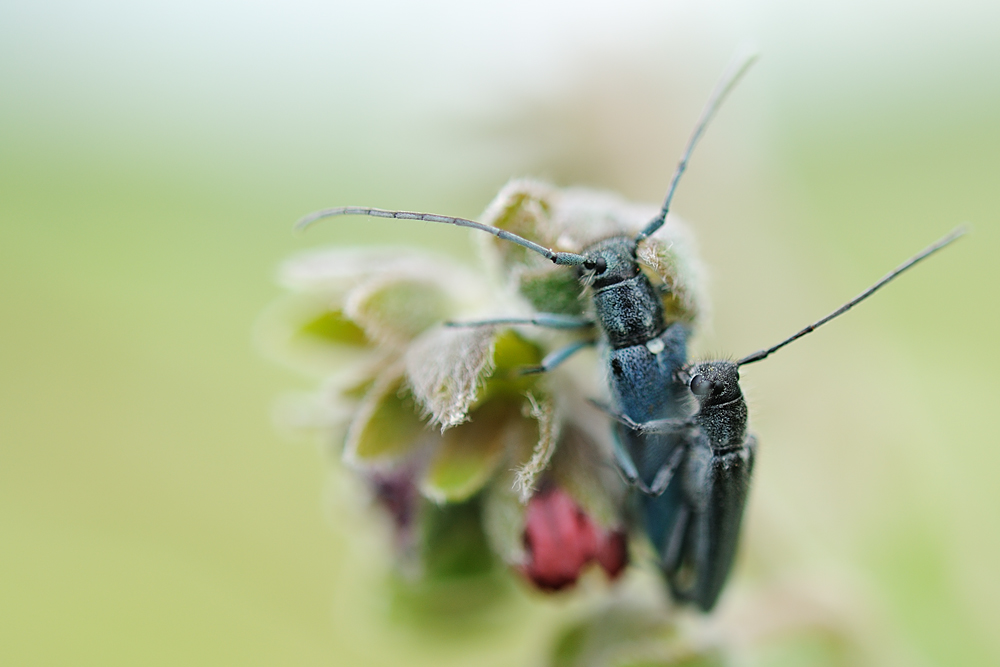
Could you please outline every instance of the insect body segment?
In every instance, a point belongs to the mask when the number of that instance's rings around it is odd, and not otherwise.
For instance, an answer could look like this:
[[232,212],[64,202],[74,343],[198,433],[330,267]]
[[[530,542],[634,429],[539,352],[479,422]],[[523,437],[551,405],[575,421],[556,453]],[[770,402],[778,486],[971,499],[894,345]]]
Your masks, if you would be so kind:
[[591,286],[595,314],[610,346],[616,349],[644,343],[657,337],[665,328],[662,300],[660,295],[640,269],[635,256],[635,243],[628,237],[612,237],[587,249],[584,254],[605,267],[603,271],[582,269],[580,279]]
[[689,368],[689,388],[698,401],[698,412],[688,424],[674,428],[684,434],[678,447],[686,449],[683,461],[667,491],[659,496],[647,496],[642,499],[643,517],[647,533],[661,558],[660,564],[675,599],[694,603],[707,612],[715,605],[733,563],[756,450],[756,438],[747,432],[747,408],[739,384],[738,366],[731,362],[705,362]]
[[614,410],[628,418],[629,422],[615,424],[615,450],[617,461],[627,479],[645,493],[657,494],[663,491],[655,483],[658,474],[671,458],[675,449],[683,444],[683,433],[675,429],[662,432],[640,430],[629,424],[668,420],[673,421],[689,417],[693,411],[689,391],[678,375],[687,360],[687,343],[691,329],[680,323],[674,323],[659,336],[643,343],[625,347],[607,349],[605,372]]

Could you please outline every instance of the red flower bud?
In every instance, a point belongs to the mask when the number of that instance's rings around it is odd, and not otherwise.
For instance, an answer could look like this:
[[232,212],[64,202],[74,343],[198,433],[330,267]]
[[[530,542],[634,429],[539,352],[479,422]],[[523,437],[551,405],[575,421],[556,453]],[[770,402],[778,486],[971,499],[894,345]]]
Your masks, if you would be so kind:
[[628,560],[625,536],[622,532],[602,530],[592,521],[566,492],[557,487],[550,487],[541,491],[530,499],[527,510],[524,538],[529,560],[524,567],[524,573],[535,585],[544,590],[555,591],[574,584],[585,566],[592,561],[597,561],[611,578],[617,577],[623,570]]

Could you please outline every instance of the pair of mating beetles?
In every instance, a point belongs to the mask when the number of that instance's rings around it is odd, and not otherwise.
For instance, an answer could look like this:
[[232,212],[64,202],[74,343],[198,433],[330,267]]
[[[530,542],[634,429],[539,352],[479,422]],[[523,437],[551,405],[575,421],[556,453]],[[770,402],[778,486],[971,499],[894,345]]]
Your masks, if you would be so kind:
[[[299,221],[300,228],[321,218],[343,215],[361,215],[445,223],[482,230],[540,254],[556,264],[575,267],[577,279],[589,292],[594,319],[542,313],[527,319],[508,318],[451,324],[455,326],[526,324],[560,329],[597,327],[612,405],[598,405],[614,419],[615,459],[625,479],[640,492],[642,519],[674,598],[708,611],[715,605],[733,563],[755,455],[756,439],[747,429],[748,409],[739,385],[739,367],[760,360],[851,308],[914,264],[958,238],[964,231],[961,227],[915,256],[839,309],[774,346],[733,361],[687,362],[687,343],[690,331],[685,323],[666,323],[661,289],[654,286],[640,268],[637,251],[641,243],[665,224],[671,201],[696,143],[719,105],[754,60],[754,55],[737,58],[720,80],[705,107],[672,178],[661,211],[634,237],[618,235],[595,242],[579,254],[555,251],[507,231],[467,219],[430,214],[359,207],[343,207],[319,211]],[[576,343],[550,353],[533,372],[549,372],[588,343]]]

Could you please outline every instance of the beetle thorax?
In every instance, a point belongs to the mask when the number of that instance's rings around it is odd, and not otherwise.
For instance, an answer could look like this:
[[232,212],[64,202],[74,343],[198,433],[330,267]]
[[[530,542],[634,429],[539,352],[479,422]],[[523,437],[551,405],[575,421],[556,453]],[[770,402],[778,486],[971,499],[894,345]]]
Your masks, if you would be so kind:
[[640,268],[635,256],[636,242],[627,236],[615,236],[596,243],[586,249],[584,254],[589,260],[579,270],[580,281],[592,288],[595,315],[609,345],[615,349],[646,344],[662,333],[665,328],[662,299]]
[[743,444],[746,436],[748,413],[745,400],[739,385],[738,365],[729,361],[709,361],[696,364],[687,371],[690,376],[689,387],[699,402],[698,422],[708,436],[714,449],[723,449]]

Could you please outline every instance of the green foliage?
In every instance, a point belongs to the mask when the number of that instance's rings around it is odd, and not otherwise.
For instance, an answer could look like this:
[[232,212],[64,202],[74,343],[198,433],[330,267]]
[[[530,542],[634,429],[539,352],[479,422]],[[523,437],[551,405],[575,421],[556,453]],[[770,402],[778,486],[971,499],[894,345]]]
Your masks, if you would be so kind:
[[606,605],[565,628],[554,643],[549,663],[550,667],[725,667],[725,655],[716,646],[695,644],[676,624],[676,617],[665,610],[647,604],[619,600]]
[[416,405],[403,377],[399,377],[380,388],[372,388],[365,402],[373,402],[372,408],[361,413],[352,425],[348,438],[347,457],[356,464],[367,464],[402,457],[410,451],[426,428],[417,410]]
[[542,349],[537,344],[530,341],[511,329],[501,330],[494,340],[493,371],[486,380],[482,401],[506,397],[522,397],[539,382],[540,375],[525,375],[520,372],[525,368],[539,365],[543,357]]
[[360,347],[369,343],[364,331],[352,321],[344,316],[342,310],[328,310],[305,322],[299,329],[300,335],[316,338],[328,342],[339,345],[356,346]]
[[422,512],[420,558],[424,576],[430,580],[437,580],[476,577],[488,574],[497,564],[487,542],[481,523],[481,504],[477,498],[466,502],[438,505],[425,502]]
[[402,344],[413,339],[431,326],[447,318],[453,307],[450,298],[439,285],[429,280],[416,280],[408,277],[386,276],[354,291],[348,299],[347,307],[352,319],[361,325],[370,338],[388,344]]
[[421,490],[428,497],[438,502],[460,502],[466,500],[481,489],[489,480],[504,457],[509,440],[525,430],[520,427],[520,402],[508,400],[491,400],[470,412],[468,421],[446,431],[430,465],[421,482]]
[[586,302],[582,297],[579,282],[573,270],[566,268],[558,268],[532,272],[526,271],[519,277],[519,290],[536,311],[572,315],[580,315],[585,311]]

